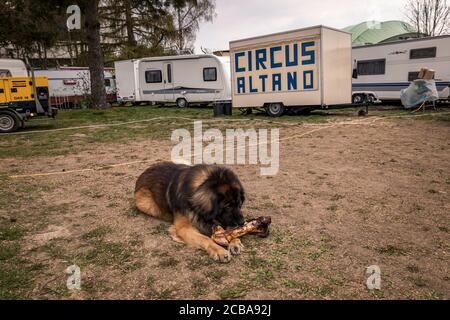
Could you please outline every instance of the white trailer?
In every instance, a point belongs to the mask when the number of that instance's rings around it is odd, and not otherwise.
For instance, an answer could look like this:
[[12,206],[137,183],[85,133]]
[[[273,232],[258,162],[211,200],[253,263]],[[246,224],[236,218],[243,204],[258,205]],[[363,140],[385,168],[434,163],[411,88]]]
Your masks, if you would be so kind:
[[191,104],[202,104],[231,102],[230,73],[229,57],[220,57],[212,55],[185,55],[179,56],[155,57],[121,61],[115,62],[115,66],[118,103],[132,102],[176,103],[179,107],[185,107]]
[[295,106],[322,107],[347,104],[351,104],[352,76],[351,34],[343,31],[323,26],[313,27],[230,42],[230,48],[232,71],[232,91],[233,107],[264,107],[270,116],[281,116],[286,108]]
[[25,64],[22,60],[18,59],[0,59],[0,77],[28,77],[28,71]]
[[389,101],[400,100],[400,90],[408,87],[411,81],[417,79],[420,69],[426,67],[436,71],[435,79],[440,99],[445,100],[449,100],[450,90],[450,35],[415,39],[379,44],[359,46],[353,48],[352,53],[355,67],[354,74],[357,78],[353,80],[353,103],[360,103],[364,96],[368,96],[373,100]]
[[[36,76],[47,76],[49,81],[49,86],[51,97],[51,104],[60,107],[76,107],[85,96],[90,94],[90,77],[89,68],[83,67],[62,67],[55,69],[43,69],[34,71]],[[105,68],[104,74],[105,80],[105,87],[107,95],[107,102],[116,102],[116,86],[113,71],[114,70]]]

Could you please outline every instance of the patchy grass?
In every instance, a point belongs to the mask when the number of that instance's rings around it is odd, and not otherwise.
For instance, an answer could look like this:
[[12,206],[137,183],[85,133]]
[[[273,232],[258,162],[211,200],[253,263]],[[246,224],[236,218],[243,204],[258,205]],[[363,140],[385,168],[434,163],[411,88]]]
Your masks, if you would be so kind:
[[9,226],[1,226],[0,229],[0,240],[7,240],[12,241],[21,239],[24,235],[24,229],[20,227],[15,225],[11,225]]
[[392,245],[387,245],[387,246],[379,248],[378,249],[377,251],[382,254],[384,254],[390,256],[401,256],[406,254],[406,251],[403,249],[399,247]]
[[336,212],[338,208],[338,206],[333,204],[334,205],[330,205],[332,206],[327,207],[327,210],[332,212]]
[[218,295],[222,300],[226,300],[242,298],[246,296],[248,291],[246,285],[241,282],[237,282],[237,283],[229,285],[228,285],[219,292]]
[[169,230],[170,225],[166,223],[161,223],[153,227],[151,234],[156,235],[167,235],[169,234],[168,230]]
[[32,279],[34,275],[32,270],[25,268],[23,264],[17,265],[6,264],[0,263],[0,300],[6,300],[27,299],[32,283]]
[[167,257],[160,260],[158,265],[163,268],[171,268],[177,266],[179,263],[180,262],[176,259],[172,257]]
[[85,233],[80,237],[85,240],[92,239],[96,239],[105,237],[108,234],[112,232],[112,230],[110,227],[106,226],[100,226],[88,232]]
[[205,267],[208,267],[216,263],[210,258],[210,257],[203,253],[196,253],[194,256],[187,261],[187,268],[192,271],[196,271]]
[[[16,157],[25,158],[37,156],[53,156],[73,154],[85,150],[94,150],[96,144],[102,143],[118,143],[130,141],[142,138],[167,138],[172,130],[177,129],[180,125],[190,127],[191,123],[187,124],[188,119],[197,120],[205,120],[212,119],[213,115],[212,108],[196,108],[180,109],[175,107],[142,106],[138,107],[115,107],[101,111],[88,109],[78,110],[60,110],[57,119],[41,119],[28,122],[26,128],[19,132],[23,133],[37,131],[43,131],[32,134],[4,135],[1,150],[0,157]],[[324,122],[331,115],[319,111],[309,116],[287,116],[279,119],[275,122],[264,115],[259,113],[247,116],[242,115],[236,111],[232,118],[233,120],[242,119],[242,126],[250,125],[254,126],[275,126],[280,127],[284,123],[289,124],[295,122]],[[86,126],[98,126],[91,128],[82,128],[63,130],[70,128],[83,127]],[[229,117],[222,117],[221,120],[225,125]],[[44,131],[53,129],[64,129],[60,131]],[[264,120],[264,122],[258,122],[252,120]]]
[[147,287],[147,291],[146,295],[148,299],[157,300],[165,300],[173,298],[175,292],[174,288],[170,287],[159,289],[157,287],[157,281],[156,281],[154,276],[150,275],[148,275],[146,283]]
[[298,281],[290,279],[287,279],[284,283],[285,287],[286,287],[290,289],[292,289],[299,288],[301,285]]
[[92,264],[100,266],[115,266],[122,270],[134,269],[136,261],[135,262],[134,252],[133,248],[123,243],[119,242],[108,242],[101,240],[97,240],[92,242],[93,247],[85,254],[83,258],[85,263]]
[[212,268],[212,269],[209,270],[205,272],[205,276],[215,282],[215,283],[220,282],[227,276],[228,276],[228,272],[225,270]]
[[0,244],[0,261],[3,261],[8,260],[14,257],[19,253],[20,249],[20,245],[17,243],[9,243],[3,242],[1,243]]
[[193,298],[197,298],[204,295],[208,292],[208,283],[203,279],[194,277],[192,280],[191,285],[191,294]]
[[419,270],[418,266],[414,265],[415,264],[411,264],[406,267],[406,268],[409,272],[414,273],[418,273],[419,271]]

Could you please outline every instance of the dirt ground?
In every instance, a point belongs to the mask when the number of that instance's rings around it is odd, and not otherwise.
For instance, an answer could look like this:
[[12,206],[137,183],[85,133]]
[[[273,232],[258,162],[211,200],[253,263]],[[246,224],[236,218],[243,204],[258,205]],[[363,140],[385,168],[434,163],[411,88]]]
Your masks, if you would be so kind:
[[[214,263],[205,253],[173,242],[168,235],[168,225],[138,213],[134,208],[132,199],[134,184],[141,172],[152,163],[170,159],[171,143],[169,139],[139,139],[125,143],[102,144],[75,154],[62,156],[1,159],[0,168],[2,175],[2,205],[0,211],[1,269],[0,286],[1,298],[63,299],[446,299],[450,299],[450,122],[403,118],[355,117],[326,123],[290,125],[280,129],[280,173],[272,177],[261,176],[257,165],[233,166],[246,188],[248,198],[243,210],[250,217],[272,215],[271,235],[264,240],[250,236],[242,239],[246,250],[227,264]],[[81,268],[81,290],[67,290],[65,268],[74,263]],[[368,290],[366,268],[375,264],[381,268],[381,290]],[[45,176],[10,178],[10,175],[54,171],[60,174]],[[75,170],[126,163],[126,165],[71,173]],[[239,128],[239,122],[227,125]]]

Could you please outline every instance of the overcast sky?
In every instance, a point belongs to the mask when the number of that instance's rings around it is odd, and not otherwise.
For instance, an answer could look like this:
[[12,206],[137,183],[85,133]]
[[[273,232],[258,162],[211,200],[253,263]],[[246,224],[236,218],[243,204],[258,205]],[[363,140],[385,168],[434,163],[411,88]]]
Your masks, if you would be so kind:
[[369,20],[405,20],[404,11],[406,0],[271,0],[216,0],[216,10],[217,16],[212,23],[202,23],[196,39],[196,52],[201,53],[201,46],[214,50],[228,49],[228,41],[311,26],[322,24],[332,27],[339,28]]

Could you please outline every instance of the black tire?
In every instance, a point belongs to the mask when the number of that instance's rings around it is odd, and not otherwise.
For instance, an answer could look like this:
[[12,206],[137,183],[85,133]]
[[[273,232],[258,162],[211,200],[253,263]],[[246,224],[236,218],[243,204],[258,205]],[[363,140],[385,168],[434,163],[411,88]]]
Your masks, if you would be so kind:
[[185,108],[188,107],[188,103],[186,99],[182,98],[178,98],[176,101],[176,103],[177,107],[181,108]]
[[7,133],[16,131],[20,126],[21,122],[17,115],[12,112],[8,111],[0,111],[0,133]]
[[352,99],[352,103],[355,104],[362,104],[364,102],[365,98],[363,95],[359,94],[354,94],[356,95],[353,95]]
[[265,109],[267,114],[268,115],[272,117],[279,117],[283,115],[285,111],[285,109],[282,103],[270,103],[272,104],[268,104]]

